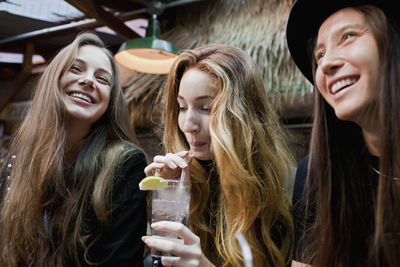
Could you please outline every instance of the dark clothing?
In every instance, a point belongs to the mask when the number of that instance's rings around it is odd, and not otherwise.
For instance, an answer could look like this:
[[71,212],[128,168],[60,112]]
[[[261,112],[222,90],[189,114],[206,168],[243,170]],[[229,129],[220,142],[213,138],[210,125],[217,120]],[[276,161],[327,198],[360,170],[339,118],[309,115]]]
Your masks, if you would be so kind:
[[[308,169],[308,161],[309,157],[308,155],[302,159],[299,164],[296,173],[293,195],[293,199],[292,201],[293,205],[292,212],[294,227],[295,237],[294,242],[293,255],[292,260],[301,261],[301,257],[306,244],[304,244],[305,241],[301,239],[306,229],[311,226],[315,219],[315,207],[309,208],[307,218],[305,218],[305,214],[306,204],[303,198],[303,193],[306,182],[307,173]],[[312,193],[309,198],[309,203],[314,204],[315,195],[316,194]]]
[[[116,177],[116,182],[113,189],[113,211],[110,225],[102,235],[100,239],[89,252],[98,266],[122,267],[127,266],[143,266],[143,260],[144,244],[141,240],[142,236],[146,235],[146,191],[139,190],[139,182],[145,177],[144,170],[147,164],[144,154],[138,152],[131,156]],[[96,221],[96,217],[92,217],[91,220]]]
[[[351,261],[364,261],[368,255],[368,252],[372,238],[374,229],[374,212],[378,177],[371,167],[378,168],[379,163],[377,158],[368,154],[360,155],[363,165],[368,166],[362,171],[361,178],[350,177],[352,180],[361,179],[356,181],[346,182],[344,186],[347,191],[352,192],[351,197],[347,196],[346,208],[348,216],[346,216],[346,227],[349,234],[348,244],[349,246],[348,252]],[[303,258],[305,250],[310,244],[310,232],[306,232],[313,224],[316,218],[316,211],[317,207],[316,198],[316,194],[314,187],[316,181],[316,177],[310,176],[310,191],[304,192],[308,170],[309,154],[300,161],[296,174],[292,203],[293,203],[292,213],[295,232],[295,236],[293,254],[293,260],[301,262],[305,262]],[[339,198],[340,192],[333,190],[332,202],[336,205],[341,205]],[[339,218],[339,216],[333,214],[331,218]],[[308,208],[306,202],[308,200]],[[315,251],[309,251],[308,253]]]
[[[123,266],[143,266],[143,260],[144,244],[140,238],[146,234],[146,192],[139,190],[138,184],[145,176],[144,169],[147,164],[144,154],[139,150],[135,150],[117,172],[113,181],[112,200],[112,213],[110,218],[110,222],[107,228],[102,229],[101,225],[96,217],[89,200],[88,203],[89,207],[85,215],[84,222],[86,231],[85,234],[89,234],[94,237],[88,241],[92,241],[99,233],[100,237],[89,250],[89,261],[97,263],[93,266],[125,267]],[[6,166],[6,169],[2,171],[0,181],[2,194],[4,192],[7,178],[11,169]],[[51,220],[52,213],[56,207],[51,206],[45,210],[45,226],[47,230],[47,219]],[[83,257],[83,251],[80,251],[81,266],[88,266]],[[72,169],[65,170],[66,179],[73,173]],[[67,264],[67,266],[73,266],[73,264]]]

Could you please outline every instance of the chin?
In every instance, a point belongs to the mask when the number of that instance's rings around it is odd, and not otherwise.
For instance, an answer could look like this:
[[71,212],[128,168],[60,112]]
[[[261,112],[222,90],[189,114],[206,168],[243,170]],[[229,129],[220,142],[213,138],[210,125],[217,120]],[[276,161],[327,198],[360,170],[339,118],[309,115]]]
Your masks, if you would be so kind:
[[194,153],[194,158],[196,158],[196,159],[205,161],[206,160],[211,160],[211,156],[207,153],[208,154],[204,153]]
[[358,112],[352,112],[348,111],[344,112],[345,111],[339,112],[341,111],[335,111],[335,114],[336,116],[339,120],[348,121],[356,122],[355,117],[356,119],[356,113]]

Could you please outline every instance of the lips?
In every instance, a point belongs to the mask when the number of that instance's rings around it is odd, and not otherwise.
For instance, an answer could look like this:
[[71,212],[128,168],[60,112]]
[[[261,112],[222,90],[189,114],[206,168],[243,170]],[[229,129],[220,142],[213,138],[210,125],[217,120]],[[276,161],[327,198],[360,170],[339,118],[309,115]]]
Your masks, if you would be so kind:
[[95,101],[91,96],[87,94],[82,92],[72,91],[68,91],[67,93],[70,97],[79,99],[91,104],[95,103]]
[[357,82],[357,79],[355,78],[344,78],[346,79],[342,79],[335,82],[333,84],[330,88],[331,93],[334,94],[343,89]]
[[198,147],[202,146],[206,144],[206,142],[201,142],[195,141],[197,142],[190,142],[190,146],[195,148]]

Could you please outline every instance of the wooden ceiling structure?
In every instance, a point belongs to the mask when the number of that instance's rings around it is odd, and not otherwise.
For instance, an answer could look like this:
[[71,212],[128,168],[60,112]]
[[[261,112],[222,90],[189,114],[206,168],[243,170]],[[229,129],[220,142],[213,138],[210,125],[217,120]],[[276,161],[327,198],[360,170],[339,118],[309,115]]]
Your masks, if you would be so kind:
[[91,30],[97,27],[106,26],[118,35],[99,32],[98,34],[113,52],[117,51],[122,42],[129,39],[138,38],[142,37],[138,32],[128,26],[123,22],[131,20],[142,18],[147,20],[153,14],[161,14],[164,9],[200,1],[202,0],[164,0],[160,1],[134,0],[64,0],[83,13],[84,17],[72,20],[67,20],[60,23],[52,23],[11,14],[7,12],[0,11],[0,52],[20,53],[24,55],[22,65],[0,63],[0,79],[13,79],[13,86],[1,94],[0,101],[0,112],[4,109],[6,105],[12,101],[14,97],[29,78],[35,72],[35,68],[32,63],[32,56],[39,53],[46,61],[52,58],[56,54],[58,50],[70,43],[75,37],[78,32],[86,30]]
[[[158,14],[160,19],[173,17],[179,14],[180,22],[190,20],[191,24],[183,28],[177,26],[175,31],[166,31],[167,35],[177,37],[175,41],[187,48],[206,42],[211,42],[231,44],[241,48],[251,55],[255,55],[261,68],[267,76],[267,83],[280,79],[270,79],[271,74],[276,78],[284,76],[284,81],[290,79],[296,82],[300,76],[293,74],[294,64],[290,60],[283,39],[283,29],[281,21],[286,11],[285,4],[289,7],[294,0],[226,0],[233,7],[209,14],[210,9],[204,8],[205,12],[197,12],[195,2],[200,2],[197,7],[206,7],[222,0],[161,0],[157,1],[149,0],[64,0],[83,13],[83,17],[64,20],[60,23],[54,23],[11,14],[0,10],[0,52],[20,53],[24,55],[22,64],[0,63],[0,160],[2,152],[1,134],[2,130],[1,114],[4,108],[18,99],[19,94],[25,95],[25,88],[32,87],[38,77],[37,73],[42,71],[43,66],[32,65],[32,56],[39,53],[46,61],[51,59],[61,48],[71,43],[79,32],[106,26],[117,34],[97,32],[99,36],[114,54],[125,40],[135,38],[141,38],[143,33],[127,26],[125,22],[137,19],[149,19],[152,14]],[[312,108],[312,95],[306,89],[304,94],[302,86],[300,92],[297,88],[282,94],[290,105],[285,114],[286,119],[285,123],[296,132],[296,138],[288,141],[299,159],[305,154],[309,137]],[[138,79],[128,84],[127,89],[132,94],[134,86],[158,88],[161,83],[158,78],[147,74],[140,74]],[[183,12],[178,8],[182,5],[186,5],[195,12]],[[246,2],[255,2],[254,8],[248,8]],[[18,0],[0,0],[0,2],[9,2]],[[168,9],[164,17],[161,13]],[[183,14],[186,20],[180,19]],[[263,31],[270,34],[259,34]],[[133,96],[129,100],[133,103]],[[176,30],[180,35],[174,34]],[[238,40],[242,42],[231,43]]]

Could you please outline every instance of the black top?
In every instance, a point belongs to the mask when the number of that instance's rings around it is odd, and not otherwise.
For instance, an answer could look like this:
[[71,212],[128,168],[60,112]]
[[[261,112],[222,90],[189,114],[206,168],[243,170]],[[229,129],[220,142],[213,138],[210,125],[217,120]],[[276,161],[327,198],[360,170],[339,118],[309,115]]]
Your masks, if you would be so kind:
[[[147,165],[145,155],[141,152],[137,151],[129,159],[117,175],[113,191],[113,211],[110,226],[106,229],[101,238],[90,251],[90,254],[96,262],[98,266],[122,267],[127,266],[143,266],[143,260],[144,244],[140,238],[146,234],[146,191],[140,191],[138,184],[145,176],[144,169]],[[95,222],[96,220],[93,213],[91,220]]]
[[[143,266],[143,260],[144,244],[140,238],[146,234],[146,192],[139,190],[138,184],[145,176],[144,169],[147,164],[145,156],[140,150],[135,150],[129,157],[120,170],[116,174],[112,194],[112,210],[110,225],[105,229],[100,238],[89,250],[89,256],[92,262],[96,262],[96,266],[122,267],[127,266]],[[90,233],[95,235],[102,232],[100,225],[91,207],[86,214],[85,223],[88,228]],[[2,188],[1,192],[4,192],[6,181],[10,169],[6,164],[6,169],[2,171],[0,183]],[[81,266],[87,266],[82,254],[81,261]],[[71,172],[67,170],[66,175]]]
[[[352,250],[348,251],[353,260],[361,259],[365,260],[368,252],[369,243],[372,238],[374,226],[374,219],[375,201],[378,177],[371,167],[378,168],[379,162],[378,158],[369,154],[365,154],[361,156],[369,167],[364,172],[363,181],[358,183],[359,191],[365,192],[365,194],[355,193],[359,198],[362,194],[363,198],[357,201],[365,201],[366,204],[361,212],[359,210],[353,214],[361,214],[361,216],[353,216],[350,226],[352,230],[351,240],[349,240]],[[312,185],[317,177],[310,176],[311,186],[311,191],[307,195],[303,195],[308,171],[309,154],[299,162],[296,174],[292,203],[293,203],[292,213],[295,232],[295,236],[293,254],[293,260],[303,262],[302,258],[304,251],[309,244],[307,229],[314,223],[316,216],[316,195]],[[348,209],[354,211],[357,209],[356,200],[351,199],[346,203]],[[354,190],[354,188],[349,188],[346,190]],[[308,208],[306,205],[306,198],[308,202]],[[307,217],[306,214],[306,207],[307,208]]]
[[[308,155],[302,159],[299,164],[296,173],[292,202],[293,204],[292,212],[294,227],[295,234],[293,254],[293,260],[300,261],[301,263],[301,257],[303,253],[304,240],[301,239],[306,229],[311,226],[315,219],[315,207],[313,206],[309,209],[307,218],[305,218],[305,213],[306,203],[304,202],[303,195],[304,185],[305,187],[308,168],[308,160],[309,156]],[[315,194],[311,194],[309,198],[310,199],[310,203],[314,203]]]

